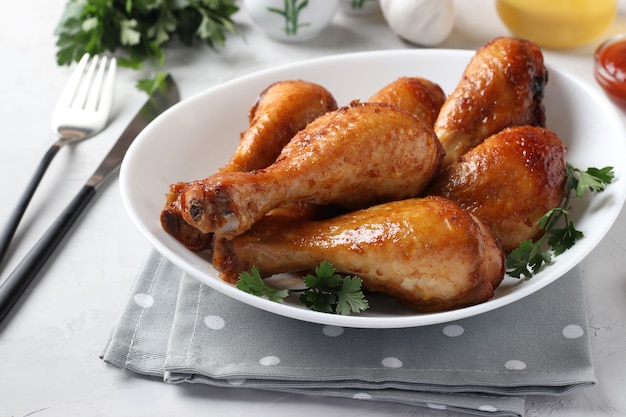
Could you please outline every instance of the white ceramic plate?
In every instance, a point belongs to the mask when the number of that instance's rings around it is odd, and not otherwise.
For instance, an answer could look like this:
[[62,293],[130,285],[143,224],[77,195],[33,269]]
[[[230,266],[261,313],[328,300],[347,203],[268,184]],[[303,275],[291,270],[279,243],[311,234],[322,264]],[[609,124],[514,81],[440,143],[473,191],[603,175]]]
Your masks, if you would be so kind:
[[288,79],[301,79],[319,83],[331,91],[342,106],[354,99],[365,100],[383,86],[401,76],[421,76],[437,82],[448,94],[454,89],[473,52],[444,50],[401,50],[349,54],[318,59],[258,72],[223,84],[183,101],[160,116],[141,133],[128,152],[121,169],[121,191],[124,204],[133,222],[158,251],[188,273],[226,295],[258,308],[295,319],[337,326],[368,328],[395,328],[428,325],[461,319],[501,307],[531,294],[557,279],[580,262],[600,241],[612,225],[624,202],[626,191],[624,184],[626,153],[626,134],[617,113],[602,95],[583,81],[549,66],[549,81],[545,96],[547,126],[558,133],[568,147],[567,160],[578,168],[614,166],[616,181],[603,192],[585,200],[574,201],[573,218],[585,237],[530,280],[519,280],[506,277],[493,298],[483,304],[452,311],[433,314],[417,314],[382,296],[369,297],[371,308],[360,315],[342,316],[315,312],[303,307],[295,299],[280,304],[245,293],[220,280],[211,264],[200,255],[190,252],[161,229],[159,218],[169,184],[181,181],[189,181],[206,177],[226,162],[237,146],[240,133],[247,128],[247,113],[259,93],[272,82]]

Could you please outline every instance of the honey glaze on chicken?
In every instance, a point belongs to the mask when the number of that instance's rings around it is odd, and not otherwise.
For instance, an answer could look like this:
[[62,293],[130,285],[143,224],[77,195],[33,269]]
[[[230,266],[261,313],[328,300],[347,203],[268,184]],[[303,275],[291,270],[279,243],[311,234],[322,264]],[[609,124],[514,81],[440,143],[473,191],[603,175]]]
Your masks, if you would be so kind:
[[181,207],[184,220],[204,233],[212,232],[221,237],[231,238],[246,231],[272,209],[287,203],[302,201],[318,205],[337,204],[348,210],[366,207],[373,204],[417,196],[431,181],[437,173],[443,154],[441,145],[430,126],[412,114],[391,106],[374,103],[354,103],[349,106],[321,116],[295,135],[283,149],[277,160],[266,168],[248,172],[218,173],[202,181],[191,183],[181,190]]
[[262,277],[281,272],[304,271],[313,268],[324,260],[331,262],[338,271],[359,276],[368,290],[386,293],[421,312],[435,312],[481,303],[491,298],[504,275],[504,256],[489,229],[457,204],[444,198],[432,196],[385,203],[320,221],[296,221],[274,217],[265,217],[245,233],[229,240],[221,238],[214,243],[213,263],[225,281],[235,282],[239,273],[257,265]]
[[559,206],[564,196],[566,175],[565,147],[559,137],[552,130],[530,126],[518,126],[505,129],[489,138],[464,155],[441,173],[429,192],[455,201],[490,227],[497,238],[501,241],[504,251],[508,253],[518,247],[521,242],[528,239],[536,239],[543,233],[537,222],[548,210]]
[[316,83],[300,80],[288,80],[274,83],[261,92],[257,100],[250,110],[249,115],[250,127],[241,136],[239,145],[229,162],[218,171],[223,172],[248,171],[266,167],[275,161],[282,149],[299,130],[303,129],[306,125],[329,111],[337,110],[338,106],[332,94],[325,88]]
[[388,104],[409,112],[424,120],[428,125],[433,126],[446,97],[444,92],[440,86],[430,80],[420,77],[400,77],[383,87],[368,99],[367,102]]
[[447,166],[488,137],[507,127],[521,125],[545,126],[545,115],[542,101],[548,74],[544,64],[542,52],[537,44],[516,38],[500,37],[485,44],[474,54],[467,66],[457,86],[444,103],[435,123],[435,131],[442,143],[446,154],[443,164]]

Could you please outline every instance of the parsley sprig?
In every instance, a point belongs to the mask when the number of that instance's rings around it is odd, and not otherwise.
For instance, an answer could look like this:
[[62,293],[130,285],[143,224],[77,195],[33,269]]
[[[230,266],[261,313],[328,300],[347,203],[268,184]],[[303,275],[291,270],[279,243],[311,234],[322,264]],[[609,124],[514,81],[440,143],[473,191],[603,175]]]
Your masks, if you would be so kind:
[[183,45],[190,46],[197,42],[203,42],[212,47],[225,45],[227,32],[238,34],[238,30],[231,17],[238,9],[235,0],[68,0],[63,14],[56,29],[58,51],[56,56],[58,65],[68,65],[79,60],[84,53],[97,54],[108,52],[117,55],[119,65],[137,70],[141,69],[145,63],[150,63],[155,71],[153,79],[140,80],[137,85],[140,89],[150,92],[164,75],[161,69],[165,59],[165,46],[174,39],[179,40]]
[[506,262],[508,276],[519,278],[525,277],[529,278],[540,271],[543,266],[552,262],[553,256],[558,256],[570,248],[585,235],[575,228],[575,223],[569,216],[569,206],[573,197],[580,198],[584,197],[586,191],[595,192],[601,192],[613,181],[614,177],[613,167],[595,168],[589,168],[584,172],[568,163],[566,167],[567,171],[566,184],[566,196],[561,206],[550,210],[539,219],[538,224],[545,232],[543,236],[536,241],[528,240],[521,242],[520,246],[507,255]]
[[245,271],[240,274],[236,284],[237,288],[251,294],[267,298],[271,301],[282,303],[285,298],[292,292],[300,292],[299,301],[312,310],[343,315],[358,313],[367,309],[369,305],[362,291],[362,281],[359,277],[338,275],[332,263],[325,261],[315,268],[315,273],[304,276],[305,290],[291,290],[269,287],[260,276],[258,267],[253,266],[250,272]]
[[250,272],[245,271],[239,274],[239,278],[236,284],[237,288],[243,291],[257,296],[266,298],[271,301],[282,303],[284,298],[285,298],[289,295],[289,291],[285,289],[274,288],[267,285],[260,275],[259,270],[257,266],[253,266]]

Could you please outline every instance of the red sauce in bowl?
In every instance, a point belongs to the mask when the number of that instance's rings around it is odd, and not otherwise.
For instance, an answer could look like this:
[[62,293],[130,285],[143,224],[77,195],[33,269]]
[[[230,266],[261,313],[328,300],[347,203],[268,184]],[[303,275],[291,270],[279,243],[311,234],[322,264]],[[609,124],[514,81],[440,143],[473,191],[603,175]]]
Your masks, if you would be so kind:
[[598,47],[595,53],[595,61],[594,72],[596,80],[610,98],[619,106],[626,110],[626,34],[622,34],[610,39],[605,42]]

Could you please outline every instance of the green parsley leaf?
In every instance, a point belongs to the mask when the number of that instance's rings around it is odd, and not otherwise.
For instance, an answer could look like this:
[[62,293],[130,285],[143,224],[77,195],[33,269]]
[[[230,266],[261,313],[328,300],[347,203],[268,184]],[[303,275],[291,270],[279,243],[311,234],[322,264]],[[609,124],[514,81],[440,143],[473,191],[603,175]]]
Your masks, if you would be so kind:
[[335,269],[331,263],[325,261],[315,268],[315,274],[309,274],[303,278],[306,286],[328,292],[338,288],[341,284],[341,277],[335,273]]
[[361,292],[362,282],[361,278],[348,276],[344,277],[337,275],[334,266],[330,263],[325,261],[315,268],[315,274],[310,274],[304,277],[304,283],[308,288],[304,290],[300,297],[300,301],[308,307],[316,311],[329,312],[345,315],[362,311],[370,307]]
[[512,277],[521,278],[522,276],[529,277],[540,270],[543,265],[551,262],[552,258],[550,252],[542,250],[540,246],[535,244],[532,240],[526,240],[521,243],[519,247],[512,251],[506,258],[507,273]]
[[578,240],[584,237],[584,233],[576,229],[573,221],[568,220],[563,228],[550,229],[548,240],[548,244],[552,249],[555,256],[557,256],[563,253],[574,245]]
[[126,19],[121,21],[120,39],[121,45],[136,45],[140,43],[141,37],[141,33],[135,29],[137,26],[137,21],[134,19]]
[[576,189],[576,197],[582,198],[586,189],[594,192],[602,192],[608,184],[611,183],[614,178],[613,167],[605,167],[601,169],[594,168],[592,167],[583,172],[579,170],[575,170],[579,173],[579,178],[578,185]]
[[[507,273],[513,277],[519,278],[523,277],[530,278],[541,270],[544,265],[552,262],[552,257],[560,255],[572,247],[576,242],[584,237],[583,231],[577,230],[574,223],[569,217],[569,212],[568,208],[572,197],[583,198],[586,191],[595,192],[601,192],[613,181],[614,177],[613,167],[608,166],[600,169],[596,168],[588,168],[585,172],[568,164],[566,165],[567,173],[565,185],[567,193],[561,206],[548,211],[538,221],[539,227],[544,230],[544,235],[536,241],[529,240],[522,242],[520,246],[507,255],[506,262]],[[565,223],[561,228],[556,225]]]
[[265,297],[271,301],[282,303],[284,298],[286,298],[289,294],[288,290],[269,287],[262,279],[257,266],[253,266],[251,272],[242,272],[236,284],[237,288],[245,292],[261,297]]
[[332,293],[326,293],[318,291],[312,290],[308,290],[300,294],[299,301],[307,307],[315,311],[329,313],[334,313],[333,306],[336,304],[337,300],[336,296]]
[[348,315],[354,312],[359,312],[365,310],[370,307],[361,290],[362,286],[362,282],[361,278],[348,276],[343,278],[342,287],[337,293],[336,312],[337,314]]
[[146,92],[151,93],[157,89],[163,82],[167,75],[167,73],[163,72],[158,72],[154,78],[150,79],[142,79],[137,82],[137,87],[141,90]]
[[[336,273],[334,266],[330,262],[325,261],[315,268],[315,273],[306,275],[303,280],[306,288],[302,290],[291,290],[300,292],[299,301],[307,307],[315,311],[345,315],[354,314],[365,310],[370,307],[362,291],[362,281],[359,277],[343,276]],[[256,265],[251,272],[242,272],[237,283],[237,288],[255,295],[264,296],[273,301],[281,302],[289,293],[288,289],[276,294],[277,289],[268,287],[261,278]]]

